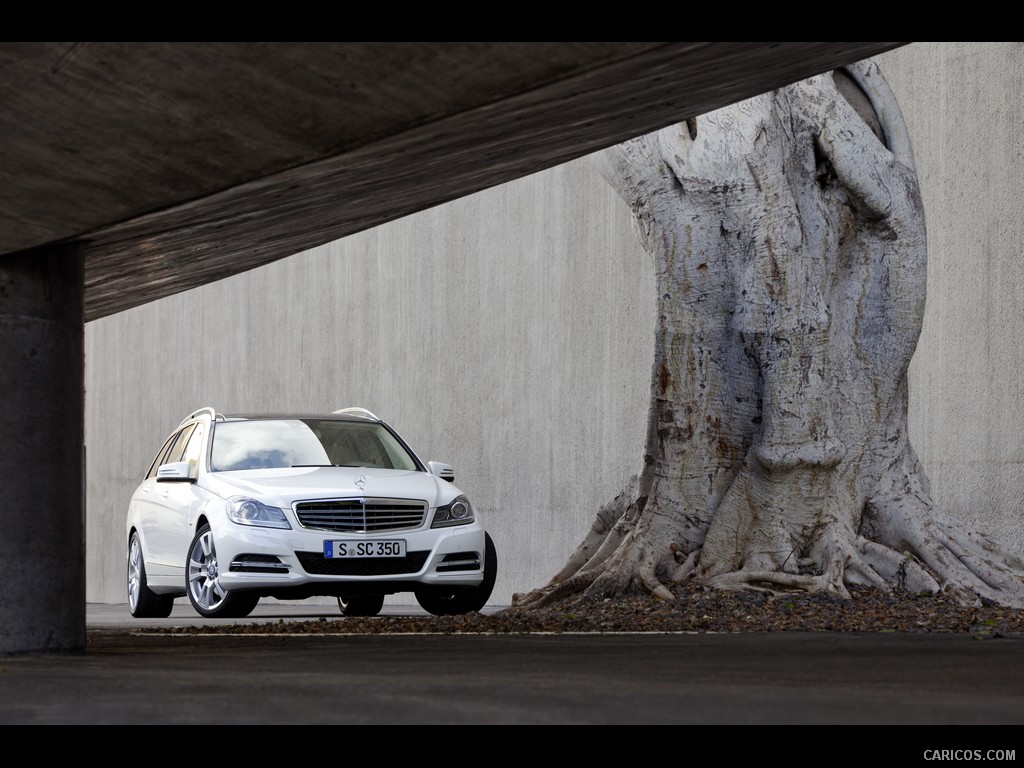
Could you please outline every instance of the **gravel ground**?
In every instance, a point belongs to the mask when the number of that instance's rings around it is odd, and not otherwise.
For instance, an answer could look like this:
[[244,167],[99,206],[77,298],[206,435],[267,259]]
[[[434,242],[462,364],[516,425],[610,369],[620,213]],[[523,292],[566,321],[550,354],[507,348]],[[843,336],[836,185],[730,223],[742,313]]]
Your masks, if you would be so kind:
[[780,595],[757,592],[723,592],[690,587],[678,589],[676,601],[671,603],[647,597],[627,597],[575,603],[528,610],[514,605],[496,613],[441,617],[390,617],[321,619],[302,622],[274,622],[203,627],[144,629],[141,633],[165,634],[184,633],[308,634],[331,633],[454,633],[685,632],[850,632],[967,633],[980,638],[1024,634],[1024,610],[987,605],[976,607],[964,606],[945,596],[885,595],[876,590],[854,590],[851,599],[798,593]]

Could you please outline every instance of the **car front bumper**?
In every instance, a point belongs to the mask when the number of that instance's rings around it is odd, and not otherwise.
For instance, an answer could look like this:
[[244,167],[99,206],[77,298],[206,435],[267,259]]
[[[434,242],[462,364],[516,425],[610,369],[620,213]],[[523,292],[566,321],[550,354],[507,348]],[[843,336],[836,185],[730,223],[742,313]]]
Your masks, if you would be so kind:
[[[371,591],[390,593],[405,591],[421,586],[476,587],[483,581],[483,560],[485,549],[485,531],[479,522],[455,527],[368,534],[340,533],[303,529],[285,530],[243,526],[225,520],[214,530],[221,586],[228,590],[258,590],[268,595],[294,592],[297,596],[332,595]],[[405,558],[325,558],[324,542],[340,540],[364,542],[404,540],[406,554]]]

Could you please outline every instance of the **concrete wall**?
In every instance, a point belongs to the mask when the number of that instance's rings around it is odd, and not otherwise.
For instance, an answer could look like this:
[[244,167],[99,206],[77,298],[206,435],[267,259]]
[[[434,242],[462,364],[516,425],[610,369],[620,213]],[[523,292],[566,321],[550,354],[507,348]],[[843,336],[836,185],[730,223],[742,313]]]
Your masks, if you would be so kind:
[[[500,549],[501,569],[492,603],[507,603],[513,593],[542,585],[561,567],[590,525],[597,507],[611,499],[639,469],[653,349],[654,289],[651,265],[637,243],[626,208],[585,159],[302,254],[256,271],[89,324],[86,328],[87,600],[124,603],[124,517],[129,496],[165,435],[192,409],[209,404],[222,411],[315,410],[361,404],[393,423],[425,458],[452,462],[461,485],[480,507]],[[1019,257],[1024,229],[1017,192],[1024,170],[1024,143],[1021,138],[1024,53],[1021,43],[916,43],[878,58],[905,111],[917,154],[929,225],[929,294],[924,332],[911,372],[911,436],[932,481],[934,499],[946,509],[1024,551],[1024,391],[1024,270]]]
[[479,507],[499,549],[499,577],[491,602],[507,605],[513,593],[542,585],[561,567],[588,529],[599,506],[613,499],[640,467],[654,345],[654,286],[652,266],[633,233],[627,208],[585,159],[333,243],[252,272],[86,325],[88,602],[125,602],[125,518],[128,500],[165,436],[191,411],[207,404],[223,412],[335,409],[355,405],[368,408],[395,426],[424,459],[452,462],[459,485]]
[[1019,552],[1024,552],[1024,243],[1024,209],[1021,187],[1024,171],[1024,42],[920,42],[877,57],[901,104],[914,145],[926,209],[929,247],[928,292],[924,328],[911,369],[910,435],[930,479],[934,499],[947,510],[968,521],[973,527],[994,533]]

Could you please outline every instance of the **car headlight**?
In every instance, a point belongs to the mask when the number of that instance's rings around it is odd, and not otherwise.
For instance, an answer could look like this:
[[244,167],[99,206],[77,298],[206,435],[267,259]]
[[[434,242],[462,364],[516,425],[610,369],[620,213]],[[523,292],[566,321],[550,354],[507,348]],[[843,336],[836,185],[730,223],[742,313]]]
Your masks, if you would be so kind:
[[228,500],[228,517],[234,522],[241,525],[287,529],[291,528],[282,510],[262,503],[254,499],[243,497],[233,497]]
[[459,496],[447,505],[437,508],[431,526],[433,528],[462,525],[474,522],[475,514],[472,506],[466,496]]

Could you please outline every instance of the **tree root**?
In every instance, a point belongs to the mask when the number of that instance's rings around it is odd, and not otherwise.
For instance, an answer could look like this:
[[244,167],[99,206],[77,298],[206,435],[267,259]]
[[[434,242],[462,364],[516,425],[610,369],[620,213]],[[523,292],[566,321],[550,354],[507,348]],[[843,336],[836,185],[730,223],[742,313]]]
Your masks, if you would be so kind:
[[[931,502],[916,495],[872,506],[864,517],[864,535],[853,535],[840,525],[831,526],[816,542],[813,557],[801,557],[798,573],[752,568],[700,576],[701,548],[685,553],[673,544],[655,547],[643,539],[644,528],[620,513],[614,524],[595,545],[596,535],[588,543],[592,556],[573,572],[565,569],[542,589],[514,597],[515,606],[537,608],[633,594],[647,594],[667,602],[676,599],[671,588],[687,581],[722,590],[749,590],[773,593],[826,593],[849,599],[851,587],[869,587],[888,593],[945,594],[968,606],[985,602],[1017,608],[1024,607],[1024,561],[989,537],[969,530],[961,522],[943,515]],[[653,554],[666,551],[672,554],[668,558]]]
[[904,553],[933,577],[938,589],[956,596],[961,602],[976,603],[980,600],[1010,607],[1024,607],[1024,562],[1018,555],[1002,546],[991,537],[971,530],[961,521],[942,512],[924,493],[914,493],[870,506],[864,522],[865,532],[881,545]]
[[546,586],[528,593],[513,595],[513,604],[518,607],[541,608],[557,603],[585,601],[634,593],[646,593],[658,599],[672,601],[676,598],[669,588],[656,575],[659,558],[650,555],[644,547],[636,529],[625,531],[629,524],[621,522],[607,535],[591,559],[573,573],[565,568]]
[[897,590],[906,592],[935,594],[941,590],[939,584],[913,557],[895,551],[862,537],[857,537],[853,541],[843,542],[833,541],[827,554],[827,561],[820,574],[795,574],[778,571],[742,570],[716,575],[700,581],[707,586],[719,589],[754,589],[771,592],[789,592],[796,591],[834,594],[846,599],[850,597],[849,586],[868,586],[887,593]]

